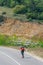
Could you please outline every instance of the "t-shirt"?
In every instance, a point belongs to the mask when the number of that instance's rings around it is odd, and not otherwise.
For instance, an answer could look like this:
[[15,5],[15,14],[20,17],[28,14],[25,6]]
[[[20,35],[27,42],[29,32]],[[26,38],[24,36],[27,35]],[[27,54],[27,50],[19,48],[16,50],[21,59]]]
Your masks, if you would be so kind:
[[25,49],[21,47],[21,49],[20,47],[21,51],[24,51]]

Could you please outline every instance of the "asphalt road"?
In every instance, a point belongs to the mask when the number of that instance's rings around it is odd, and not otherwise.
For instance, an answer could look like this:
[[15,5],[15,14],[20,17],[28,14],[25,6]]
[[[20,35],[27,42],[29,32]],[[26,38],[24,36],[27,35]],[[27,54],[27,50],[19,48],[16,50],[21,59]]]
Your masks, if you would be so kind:
[[24,60],[21,56],[21,55],[20,51],[15,49],[3,47],[0,46],[0,65],[43,65],[43,62],[31,56],[26,53],[25,52],[25,57]]

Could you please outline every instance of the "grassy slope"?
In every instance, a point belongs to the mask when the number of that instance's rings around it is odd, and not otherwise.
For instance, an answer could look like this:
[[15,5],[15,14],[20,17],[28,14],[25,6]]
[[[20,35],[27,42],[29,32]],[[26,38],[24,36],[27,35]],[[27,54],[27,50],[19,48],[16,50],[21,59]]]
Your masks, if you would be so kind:
[[2,7],[0,5],[0,14],[2,14],[2,12],[6,12],[7,17],[8,16],[12,16],[13,14],[13,9],[12,8]]

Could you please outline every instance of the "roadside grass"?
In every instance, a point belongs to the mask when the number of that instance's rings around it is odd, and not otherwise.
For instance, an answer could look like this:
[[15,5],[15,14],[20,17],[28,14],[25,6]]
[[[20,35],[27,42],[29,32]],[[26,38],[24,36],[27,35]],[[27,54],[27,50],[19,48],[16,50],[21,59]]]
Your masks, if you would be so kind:
[[14,37],[5,35],[0,35],[0,45],[9,46],[14,46],[14,41],[18,40],[17,39],[16,36],[12,36]]
[[43,58],[43,48],[39,47],[35,48],[30,48],[28,47],[27,51],[32,54],[37,56]]
[[15,35],[11,36],[3,35],[0,34],[0,47],[1,45],[4,46],[24,46],[25,43],[23,39],[19,40],[19,39],[20,38]]
[[[19,46],[22,45],[22,46],[25,46],[25,44],[27,44],[26,40],[24,38],[23,39],[22,38],[21,39],[15,35],[12,36],[2,35],[0,34],[0,45]],[[34,41],[33,39],[30,43],[28,43],[27,48],[29,47],[29,48],[38,48],[38,47],[43,48],[43,40],[40,39],[38,39],[38,41]],[[29,42],[29,41],[28,42]]]
[[28,48],[28,52],[30,52],[30,53],[40,57],[43,58],[43,39],[34,37],[35,38],[30,39],[32,40],[32,42],[29,46]]
[[29,51],[30,53],[40,57],[43,58],[43,41],[42,40],[40,41],[39,39],[37,43],[35,43],[35,42],[29,45],[28,49],[28,53]]
[[37,47],[43,48],[43,41],[39,41],[37,42],[33,42],[27,47],[32,48],[39,48]]

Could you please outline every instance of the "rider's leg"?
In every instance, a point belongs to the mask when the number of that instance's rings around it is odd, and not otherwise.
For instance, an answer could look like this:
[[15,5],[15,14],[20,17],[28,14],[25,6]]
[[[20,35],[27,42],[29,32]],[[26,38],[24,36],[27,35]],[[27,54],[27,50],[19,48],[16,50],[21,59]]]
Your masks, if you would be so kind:
[[22,54],[22,58],[24,58],[24,51],[22,51],[21,54]]

